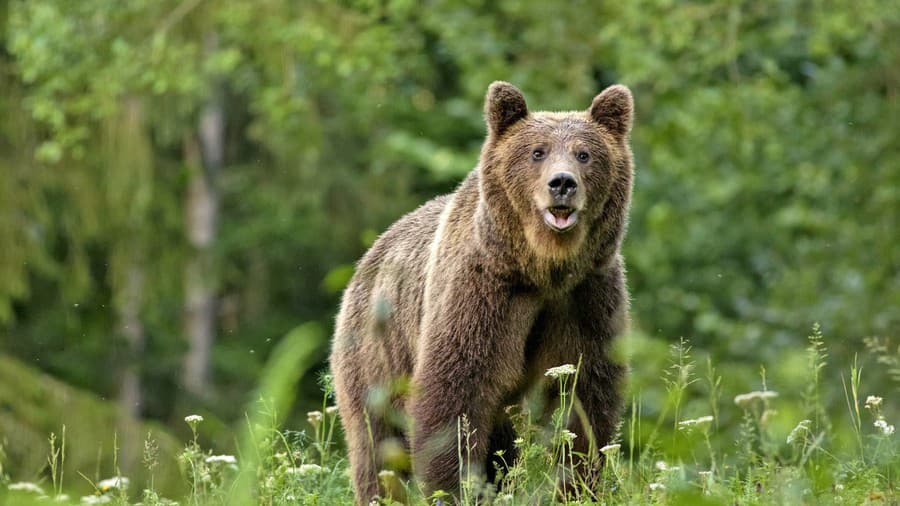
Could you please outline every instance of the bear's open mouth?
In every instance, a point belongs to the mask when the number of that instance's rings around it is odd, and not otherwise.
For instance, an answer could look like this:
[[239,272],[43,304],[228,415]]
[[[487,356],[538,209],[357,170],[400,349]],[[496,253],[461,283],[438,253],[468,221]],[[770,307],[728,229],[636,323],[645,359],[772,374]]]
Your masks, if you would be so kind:
[[543,214],[544,220],[547,225],[554,230],[560,232],[565,231],[571,228],[576,224],[578,211],[572,207],[564,206],[554,206],[546,209]]

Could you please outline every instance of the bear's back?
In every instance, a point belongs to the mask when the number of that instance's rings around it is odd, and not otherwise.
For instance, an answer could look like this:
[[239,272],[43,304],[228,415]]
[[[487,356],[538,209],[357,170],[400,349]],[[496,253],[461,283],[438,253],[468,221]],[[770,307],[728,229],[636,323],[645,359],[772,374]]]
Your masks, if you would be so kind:
[[357,265],[356,270],[345,292],[336,328],[332,360],[353,362],[352,367],[366,366],[369,382],[412,373],[415,340],[420,326],[429,250],[439,224],[440,217],[452,195],[443,195],[429,201],[401,218],[379,237]]

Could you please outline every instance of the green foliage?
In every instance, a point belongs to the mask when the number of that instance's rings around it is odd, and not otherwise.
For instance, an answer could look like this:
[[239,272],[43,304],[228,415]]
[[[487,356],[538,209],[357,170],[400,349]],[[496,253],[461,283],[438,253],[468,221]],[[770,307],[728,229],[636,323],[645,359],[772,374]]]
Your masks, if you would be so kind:
[[[239,444],[242,456],[250,467],[261,467],[267,465],[284,465],[296,459],[274,458],[275,450],[288,441],[277,430],[282,424],[285,416],[290,411],[296,395],[296,389],[300,379],[313,363],[314,352],[321,339],[321,330],[317,324],[305,324],[289,332],[276,347],[258,389],[257,398],[262,407],[248,406],[247,413],[257,413],[246,421],[247,426],[241,431]],[[334,424],[333,416],[328,431],[328,443],[323,438],[328,419],[322,424],[323,412],[318,412],[318,420],[309,419],[315,429],[315,445],[323,463],[327,460]],[[253,493],[252,475],[245,474],[235,492],[241,501],[250,501]],[[323,411],[328,414],[323,403]]]
[[[898,19],[884,19],[881,6],[861,5],[857,25],[840,33],[830,22],[843,17],[834,11],[797,2],[781,2],[773,9],[721,3],[680,9],[651,2],[634,2],[620,8],[627,11],[610,29],[616,34],[653,33],[651,38],[610,37],[610,43],[620,46],[622,80],[637,87],[638,121],[635,136],[639,170],[631,239],[626,251],[636,292],[650,287],[650,296],[634,298],[638,315],[654,314],[652,325],[667,334],[688,335],[705,344],[728,337],[724,351],[737,355],[777,352],[811,319],[822,321],[825,328],[849,339],[892,331],[896,314],[883,302],[897,297],[894,274],[869,278],[868,266],[887,266],[880,252],[887,254],[885,210],[897,208],[896,195],[885,200],[873,194],[897,185],[897,166],[880,160],[896,152],[894,143],[884,143],[881,134],[894,126],[896,103],[866,77],[873,68],[886,68],[899,57],[897,43],[879,44]],[[870,302],[853,310],[848,300],[861,301],[873,296]],[[642,83],[652,83],[653,91],[642,98]],[[631,61],[635,54],[652,55],[650,60]],[[819,51],[826,40],[830,51]]]
[[156,472],[156,486],[170,494],[179,492],[181,488],[177,473],[171,461],[178,451],[178,441],[166,428],[155,422],[143,422],[123,417],[114,405],[89,392],[70,387],[11,357],[0,355],[0,435],[0,481],[4,480],[4,472],[12,471],[12,480],[39,481],[50,492],[77,488],[83,482],[78,473],[86,474],[94,481],[100,481],[102,473],[128,472],[139,485],[150,479],[141,472],[141,439],[149,435],[156,448],[157,457],[170,464]]

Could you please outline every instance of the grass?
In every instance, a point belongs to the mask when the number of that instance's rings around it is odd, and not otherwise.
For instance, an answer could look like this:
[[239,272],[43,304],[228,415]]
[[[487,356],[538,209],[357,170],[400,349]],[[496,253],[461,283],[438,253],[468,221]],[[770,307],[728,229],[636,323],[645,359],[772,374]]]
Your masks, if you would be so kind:
[[[558,490],[557,477],[573,471],[572,434],[565,430],[564,420],[579,413],[573,394],[578,378],[576,365],[553,368],[550,381],[556,381],[562,403],[546,425],[537,423],[528,402],[509,408],[517,429],[520,457],[491,485],[462,464],[460,468],[462,505],[603,504],[897,504],[896,482],[900,468],[897,438],[887,412],[896,412],[895,386],[885,385],[884,399],[865,390],[863,370],[855,356],[845,368],[831,366],[822,332],[815,326],[805,354],[803,380],[794,392],[775,390],[766,368],[759,368],[758,390],[726,395],[722,372],[707,358],[704,373],[699,373],[690,344],[683,340],[671,347],[663,373],[654,389],[634,391],[616,441],[600,449],[607,461],[591,487],[581,482],[567,498]],[[149,479],[144,490],[130,490],[124,476],[95,482],[83,477],[92,493],[71,499],[63,493],[72,478],[62,473],[67,444],[65,432],[51,436],[48,462],[40,483],[10,482],[0,446],[0,504],[45,504],[55,498],[58,505],[91,503],[161,505],[176,504],[155,490],[153,477],[163,466],[178,466],[188,492],[177,500],[182,505],[248,504],[273,505],[289,504],[336,505],[354,504],[347,460],[340,446],[337,414],[331,405],[332,388],[326,376],[321,408],[309,413],[303,431],[281,429],[283,402],[260,402],[244,428],[245,435],[237,455],[216,455],[201,446],[202,416],[186,417],[193,436],[174,462],[160,462],[157,444],[149,437],[145,443],[142,462]],[[414,482],[403,481],[400,475],[386,469],[378,477],[393,494],[382,501],[384,505],[407,504],[449,504],[449,494],[440,492],[424,498]],[[876,364],[896,365],[889,343],[882,340],[869,347]],[[472,430],[465,418],[459,420],[457,443],[460,457],[469,454]],[[824,405],[824,398],[843,398],[846,414]],[[642,398],[645,392],[660,394],[651,403]]]

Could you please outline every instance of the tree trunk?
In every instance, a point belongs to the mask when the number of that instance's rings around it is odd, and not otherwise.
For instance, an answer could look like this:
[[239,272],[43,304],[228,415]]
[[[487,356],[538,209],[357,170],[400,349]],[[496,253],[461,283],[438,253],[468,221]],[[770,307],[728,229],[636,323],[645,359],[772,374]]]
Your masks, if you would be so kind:
[[123,101],[123,117],[112,125],[108,133],[111,149],[108,162],[121,174],[129,174],[119,179],[110,179],[109,209],[121,209],[132,205],[121,215],[123,221],[112,222],[114,237],[110,261],[111,284],[115,293],[114,300],[117,316],[118,334],[123,337],[126,349],[121,364],[120,389],[118,397],[121,420],[116,429],[120,436],[119,463],[123,471],[129,474],[139,466],[143,433],[137,430],[134,421],[142,416],[144,399],[142,390],[141,365],[147,338],[142,314],[145,304],[145,245],[147,211],[145,201],[138,196],[144,189],[139,186],[153,183],[142,179],[152,172],[152,152],[143,124],[143,107],[139,98],[132,96]]
[[[114,241],[113,263],[113,285],[115,292],[115,303],[118,319],[118,333],[125,338],[126,349],[122,372],[119,402],[122,414],[127,418],[140,418],[143,405],[140,359],[144,351],[146,338],[142,315],[145,283],[142,241],[135,241],[140,234],[147,211],[136,202],[140,200],[133,195],[127,201],[139,209],[129,209],[125,216],[141,216],[136,222],[128,218],[118,225],[130,239]],[[143,127],[143,105],[137,97],[131,96],[123,101],[123,115],[111,132],[112,151],[109,162],[120,166],[118,170],[129,171],[129,182],[137,178],[152,164],[152,154]],[[119,194],[109,203],[113,209],[122,205]]]
[[[215,339],[215,297],[216,281],[212,249],[217,235],[218,201],[216,183],[224,158],[225,121],[220,90],[214,89],[209,100],[201,112],[196,137],[189,134],[185,140],[185,161],[191,176],[187,197],[187,236],[192,250],[186,266],[185,279],[185,331],[189,347],[184,363],[183,386],[191,394],[198,397],[206,397],[209,393],[210,358],[212,346]],[[206,53],[211,54],[216,48],[216,37],[212,35],[206,39]]]
[[184,329],[188,344],[188,351],[184,362],[183,385],[188,392],[198,397],[206,397],[208,389],[211,347],[214,341],[215,290],[212,248],[215,238],[218,208],[217,197],[212,178],[201,161],[200,148],[195,138],[191,136],[186,140],[185,157],[191,176],[187,197],[187,234],[191,250],[187,262],[184,280],[185,300],[185,312]]
[[144,328],[141,318],[142,296],[144,284],[143,272],[139,264],[133,264],[128,272],[123,292],[119,306],[119,322],[120,332],[126,339],[128,350],[128,356],[122,376],[122,382],[119,398],[122,411],[128,418],[140,418],[143,402],[141,387],[139,359],[145,347],[145,337]]

